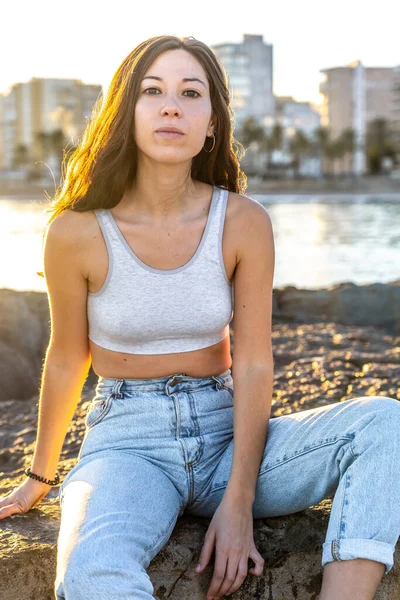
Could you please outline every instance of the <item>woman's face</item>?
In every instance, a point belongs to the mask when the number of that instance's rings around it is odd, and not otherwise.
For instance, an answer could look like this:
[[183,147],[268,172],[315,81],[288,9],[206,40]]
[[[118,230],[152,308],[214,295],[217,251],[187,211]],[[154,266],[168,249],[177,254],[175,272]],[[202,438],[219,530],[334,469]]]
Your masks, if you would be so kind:
[[[214,132],[212,121],[212,110],[208,83],[205,71],[199,62],[188,52],[182,49],[166,51],[159,56],[147,70],[140,84],[138,99],[135,108],[135,122],[134,135],[138,151],[159,162],[176,163],[190,160],[200,152],[205,144],[207,151],[212,144],[212,140],[206,140],[206,136],[211,136]],[[170,134],[159,131],[167,127],[173,127],[180,130],[181,134]],[[184,79],[194,79],[189,82]]]

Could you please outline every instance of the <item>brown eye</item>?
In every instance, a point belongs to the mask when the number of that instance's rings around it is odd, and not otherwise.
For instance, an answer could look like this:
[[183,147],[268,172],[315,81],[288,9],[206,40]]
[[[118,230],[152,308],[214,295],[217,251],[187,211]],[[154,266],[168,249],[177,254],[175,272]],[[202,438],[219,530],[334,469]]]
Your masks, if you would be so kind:
[[[143,93],[147,95],[159,95],[155,92],[162,92],[157,88],[153,88],[155,87],[151,88],[147,88]],[[182,93],[187,94],[196,94],[187,96],[188,97],[193,98],[200,97],[200,95],[197,91],[193,90],[186,90]],[[154,92],[156,93],[151,93]]]
[[193,98],[197,97],[200,97],[200,95],[197,91],[193,90],[187,90],[183,93],[190,93],[190,92],[198,95],[196,96],[188,96]]

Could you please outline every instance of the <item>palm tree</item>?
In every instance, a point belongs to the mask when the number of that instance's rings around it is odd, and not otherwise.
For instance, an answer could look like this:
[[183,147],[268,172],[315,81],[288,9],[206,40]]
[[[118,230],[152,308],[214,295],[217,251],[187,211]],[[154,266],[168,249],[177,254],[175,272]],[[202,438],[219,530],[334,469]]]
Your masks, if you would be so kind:
[[297,177],[299,174],[300,162],[301,156],[309,150],[312,144],[310,140],[304,133],[302,130],[296,130],[294,136],[290,139],[289,143],[289,147],[290,151],[294,156],[294,163],[296,175]]
[[269,147],[273,150],[282,149],[283,145],[283,130],[282,126],[278,121],[274,126],[268,138]]
[[330,162],[333,166],[333,174],[335,177],[336,173],[335,167],[337,159],[343,159],[345,152],[345,148],[343,139],[339,135],[335,140],[331,140],[328,145],[326,149],[326,155]]
[[238,137],[240,142],[245,146],[249,146],[253,142],[262,142],[265,136],[264,129],[253,116],[245,118],[240,129]]
[[18,144],[14,149],[14,153],[12,162],[13,164],[13,168],[17,168],[26,167],[29,159],[29,154],[28,147],[23,144]]
[[350,154],[351,158],[352,158],[355,147],[356,140],[355,139],[355,131],[351,128],[346,128],[342,133],[340,137],[340,142],[343,153],[342,158],[345,159],[346,155]]
[[273,127],[270,133],[266,135],[262,144],[262,148],[267,154],[267,167],[268,169],[271,162],[271,153],[275,150],[282,150],[284,141],[283,136],[283,130],[282,125],[278,122],[276,122]]
[[[259,169],[259,153],[264,144],[265,136],[264,128],[254,117],[250,116],[244,120],[238,134],[239,140],[245,148],[246,150],[250,149],[250,153],[247,157],[247,160],[243,160],[243,166],[248,167],[249,173],[254,170],[254,175]],[[254,155],[252,151],[256,152]]]
[[367,154],[369,167],[372,172],[379,173],[382,171],[382,162],[385,157],[391,157],[395,162],[396,156],[396,150],[393,141],[393,134],[390,128],[389,123],[385,118],[377,118],[368,123],[367,130]]
[[316,148],[320,156],[322,167],[322,173],[324,177],[326,173],[324,166],[325,164],[324,159],[328,158],[330,160],[332,152],[331,143],[331,132],[330,128],[321,126],[314,130],[314,139]]
[[42,131],[38,131],[34,136],[35,143],[37,148],[36,155],[42,159],[47,159],[50,149],[50,141],[47,133]]
[[50,138],[50,142],[52,153],[54,154],[61,160],[66,142],[66,139],[62,130],[60,129],[56,129],[49,134]]
[[59,176],[60,167],[63,156],[64,148],[66,144],[66,139],[62,130],[60,129],[56,129],[48,133],[42,131],[35,133],[35,140],[36,150],[35,154],[39,162],[43,163],[51,162],[53,167],[57,171],[56,175]]

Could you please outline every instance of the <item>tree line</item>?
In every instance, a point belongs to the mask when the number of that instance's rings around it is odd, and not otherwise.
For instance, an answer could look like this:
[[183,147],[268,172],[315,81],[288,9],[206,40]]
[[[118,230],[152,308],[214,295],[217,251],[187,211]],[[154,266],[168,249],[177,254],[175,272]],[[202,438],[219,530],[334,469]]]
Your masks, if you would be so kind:
[[[258,152],[265,153],[266,157],[266,169],[271,165],[271,158],[274,151],[279,150],[289,153],[292,159],[291,166],[298,172],[302,157],[319,157],[323,166],[323,171],[331,166],[333,162],[343,161],[341,172],[346,171],[346,165],[350,165],[352,157],[359,143],[352,128],[347,128],[338,136],[334,138],[330,128],[321,126],[317,128],[309,136],[301,129],[296,129],[292,135],[288,135],[283,126],[277,121],[268,132],[264,126],[253,117],[248,117],[242,123],[236,134],[237,138],[245,148],[252,147]],[[393,165],[399,164],[400,148],[396,141],[395,134],[387,120],[382,118],[378,118],[368,122],[364,145],[366,156],[367,168],[370,173],[378,174],[383,171],[385,158],[391,159]]]
[[[271,164],[271,158],[274,151],[279,150],[289,153],[291,157],[291,165],[298,173],[301,161],[305,157],[320,157],[324,172],[329,169],[333,162],[342,161],[342,173],[351,163],[351,159],[357,145],[357,141],[354,130],[350,128],[346,129],[334,139],[330,127],[318,127],[310,136],[300,129],[295,130],[293,135],[288,136],[283,126],[278,121],[268,132],[262,124],[252,117],[248,117],[242,123],[235,135],[245,149],[252,147],[259,153],[264,153],[266,158],[265,163],[266,170]],[[378,174],[382,172],[385,158],[390,158],[394,166],[400,163],[400,147],[396,142],[395,135],[386,119],[381,118],[368,122],[365,144],[368,171],[373,174]],[[42,161],[48,160],[50,156],[56,156],[61,160],[68,147],[68,152],[72,151],[74,147],[64,134],[62,129],[58,128],[49,133],[39,132],[34,135],[35,152],[25,145],[17,145],[14,150],[13,163],[14,168],[31,166],[33,177],[35,172],[38,176],[42,168],[35,169],[33,164],[35,160]]]

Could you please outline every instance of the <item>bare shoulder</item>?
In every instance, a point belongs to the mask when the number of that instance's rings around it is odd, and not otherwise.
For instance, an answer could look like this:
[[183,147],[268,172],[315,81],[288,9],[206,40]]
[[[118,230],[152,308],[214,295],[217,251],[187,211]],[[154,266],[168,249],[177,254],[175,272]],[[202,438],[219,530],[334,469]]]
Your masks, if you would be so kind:
[[266,209],[261,203],[247,195],[237,193],[229,191],[228,205],[231,211],[232,217],[239,219],[242,225],[247,220],[260,218],[269,219],[269,215]]
[[55,217],[48,227],[46,235],[47,239],[51,239],[60,251],[68,251],[70,257],[76,258],[82,269],[82,275],[86,277],[87,269],[85,259],[90,241],[94,237],[99,234],[99,229],[95,215],[93,210],[80,212],[67,209]]
[[250,248],[254,245],[259,247],[263,245],[269,247],[273,238],[272,222],[268,212],[262,204],[256,200],[246,195],[233,192],[229,192],[227,212],[227,216],[230,222],[230,228],[234,235],[236,241],[237,253],[237,262],[239,262],[245,250]]
[[93,218],[87,213],[93,213],[93,211],[78,212],[70,209],[66,209],[55,217],[51,222],[48,228],[49,233],[51,231],[52,236],[57,238],[64,243],[79,244],[83,242],[88,229]]

